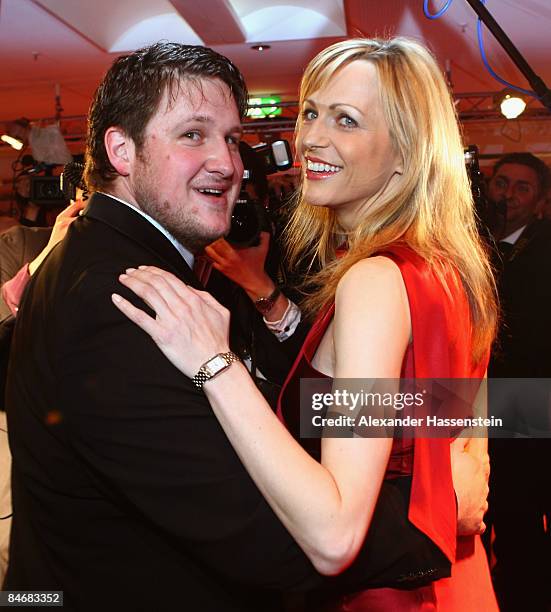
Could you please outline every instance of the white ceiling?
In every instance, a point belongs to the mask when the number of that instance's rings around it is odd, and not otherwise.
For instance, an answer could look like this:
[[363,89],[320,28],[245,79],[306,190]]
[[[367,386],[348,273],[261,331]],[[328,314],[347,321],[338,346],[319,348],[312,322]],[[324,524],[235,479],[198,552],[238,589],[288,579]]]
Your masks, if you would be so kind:
[[[85,115],[95,87],[116,55],[160,39],[207,44],[231,58],[244,71],[251,93],[281,94],[284,99],[294,100],[303,68],[315,53],[335,40],[359,34],[371,36],[401,34],[421,39],[434,50],[443,68],[449,66],[455,93],[496,91],[502,88],[488,74],[482,64],[476,40],[476,16],[465,0],[454,0],[450,9],[440,20],[430,21],[423,14],[423,0],[294,0],[292,4],[282,0],[0,0],[0,122],[23,117],[38,119],[54,116],[56,83],[60,89],[64,117]],[[487,7],[539,75],[551,87],[551,0],[486,0]],[[494,69],[506,79],[525,87],[526,82],[490,34],[486,31],[486,50]],[[250,48],[253,43],[268,43],[272,48],[259,53]],[[441,7],[445,0],[432,0],[433,11]]]

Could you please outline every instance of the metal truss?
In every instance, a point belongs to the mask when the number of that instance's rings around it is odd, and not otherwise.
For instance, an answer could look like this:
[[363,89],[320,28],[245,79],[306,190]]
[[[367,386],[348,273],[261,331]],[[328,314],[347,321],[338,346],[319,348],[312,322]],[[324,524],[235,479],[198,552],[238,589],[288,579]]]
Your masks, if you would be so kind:
[[[487,122],[500,122],[507,121],[501,113],[498,104],[498,100],[503,92],[481,92],[479,93],[469,93],[455,94],[454,97],[459,118],[462,123]],[[551,119],[551,112],[546,108],[536,99],[532,97],[524,97],[527,104],[526,108],[518,120],[547,120]]]
[[[493,122],[500,123],[507,121],[500,112],[497,103],[500,92],[455,93],[454,97],[459,120],[464,124],[487,123]],[[254,108],[282,108],[282,114],[273,118],[253,119],[247,118],[243,124],[245,134],[257,134],[261,137],[285,133],[293,132],[299,113],[299,101],[287,101],[283,102],[250,106]],[[67,142],[79,143],[85,141],[86,119],[84,115],[60,117],[60,127]],[[551,112],[540,104],[535,98],[527,98],[527,108],[518,119],[512,121],[539,121],[551,119]],[[54,121],[54,117],[47,119],[42,119],[37,121],[46,123]]]
[[[459,119],[463,123],[478,123],[495,122],[500,123],[508,121],[501,113],[497,101],[502,92],[480,92],[478,93],[469,93],[455,94],[454,98]],[[246,133],[263,133],[293,131],[299,111],[298,102],[283,102],[277,105],[258,105],[258,108],[272,106],[277,106],[283,109],[283,115],[269,119],[256,119],[248,121],[243,126]],[[517,121],[551,120],[551,112],[540,104],[535,98],[529,97],[527,101],[527,107]]]

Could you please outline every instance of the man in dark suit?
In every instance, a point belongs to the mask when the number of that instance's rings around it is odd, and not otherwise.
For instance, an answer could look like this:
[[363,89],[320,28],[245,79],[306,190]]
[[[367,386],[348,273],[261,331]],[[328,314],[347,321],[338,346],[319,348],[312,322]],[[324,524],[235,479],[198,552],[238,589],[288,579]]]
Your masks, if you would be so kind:
[[[504,202],[505,217],[493,230],[499,248],[498,287],[502,311],[502,321],[489,369],[492,378],[551,378],[551,222],[539,218],[545,196],[551,184],[551,171],[541,160],[528,153],[505,155],[497,162],[489,186],[488,195],[494,203]],[[551,481],[548,466],[551,455],[551,440],[517,439],[511,440],[490,440],[490,452],[492,464],[490,506],[496,538],[494,548],[497,561],[494,571],[494,582],[502,610],[524,610],[528,601],[532,610],[547,610],[551,600],[549,581],[551,577],[551,540],[548,523],[551,510]],[[526,384],[519,381],[507,395],[509,404],[518,406],[518,433],[525,436],[549,430],[549,417],[544,406],[534,405],[534,386],[529,393]]]
[[492,375],[498,377],[551,377],[551,285],[548,281],[551,270],[551,222],[539,218],[547,189],[551,185],[550,170],[541,160],[528,153],[506,155],[496,164],[489,186],[488,194],[491,200],[505,202],[505,218],[493,230],[501,255],[501,273],[498,280],[501,304],[504,318],[496,350],[492,360]]
[[[114,291],[145,307],[116,280],[125,269],[145,264],[167,269],[192,286],[199,286],[192,269],[193,253],[227,232],[243,169],[237,148],[247,97],[242,77],[230,61],[209,49],[169,43],[160,43],[116,60],[97,91],[89,115],[86,179],[93,194],[86,210],[32,278],[18,314],[13,342],[6,402],[13,459],[14,518],[6,589],[64,590],[66,610],[199,610],[213,612],[279,609],[278,592],[317,587],[323,580],[277,519],[249,477],[212,414],[203,392],[174,368],[146,335],[111,304]],[[448,565],[441,552],[407,521],[407,495],[394,483],[384,483],[370,533],[357,563],[347,572],[346,587],[407,585],[442,575]]]

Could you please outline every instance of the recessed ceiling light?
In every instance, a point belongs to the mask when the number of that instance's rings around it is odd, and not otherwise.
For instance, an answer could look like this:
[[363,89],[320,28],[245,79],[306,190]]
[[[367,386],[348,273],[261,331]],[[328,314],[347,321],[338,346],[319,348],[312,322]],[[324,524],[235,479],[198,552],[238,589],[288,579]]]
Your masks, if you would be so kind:
[[256,45],[252,45],[251,48],[252,50],[261,51],[267,50],[271,48],[271,46],[266,44],[258,44]]

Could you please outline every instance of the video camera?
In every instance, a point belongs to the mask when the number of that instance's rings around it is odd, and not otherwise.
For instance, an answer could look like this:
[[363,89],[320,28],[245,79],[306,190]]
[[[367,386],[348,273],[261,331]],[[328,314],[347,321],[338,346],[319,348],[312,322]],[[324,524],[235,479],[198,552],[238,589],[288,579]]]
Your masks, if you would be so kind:
[[53,170],[59,164],[47,164],[43,162],[38,163],[30,156],[25,156],[22,161],[23,169],[18,175],[16,180],[27,176],[29,181],[28,201],[46,210],[65,207],[71,199],[75,199],[77,187],[84,190],[83,178],[84,164],[74,161],[64,165],[62,174],[58,176],[53,176]]
[[29,201],[43,208],[49,209],[62,208],[66,205],[68,201],[60,187],[60,176],[40,176],[32,175],[30,179]]
[[[267,195],[267,176],[276,172],[289,169],[292,165],[292,155],[289,143],[285,140],[279,140],[269,144],[263,144],[251,147],[245,143],[240,143],[240,153],[245,167],[241,190],[232,215],[230,232],[225,239],[233,245],[239,247],[257,246],[260,241],[260,231],[272,232],[272,223],[268,210],[263,202],[259,201],[259,187],[264,188]],[[256,190],[255,197],[251,196],[250,189],[251,185]]]
[[506,214],[506,209],[505,202],[494,202],[489,199],[486,192],[486,182],[484,177],[480,170],[479,163],[479,151],[477,145],[470,145],[464,151],[464,156],[467,172],[470,182],[474,202],[478,228],[480,235],[493,242],[490,229],[496,226],[500,217],[504,221]]

